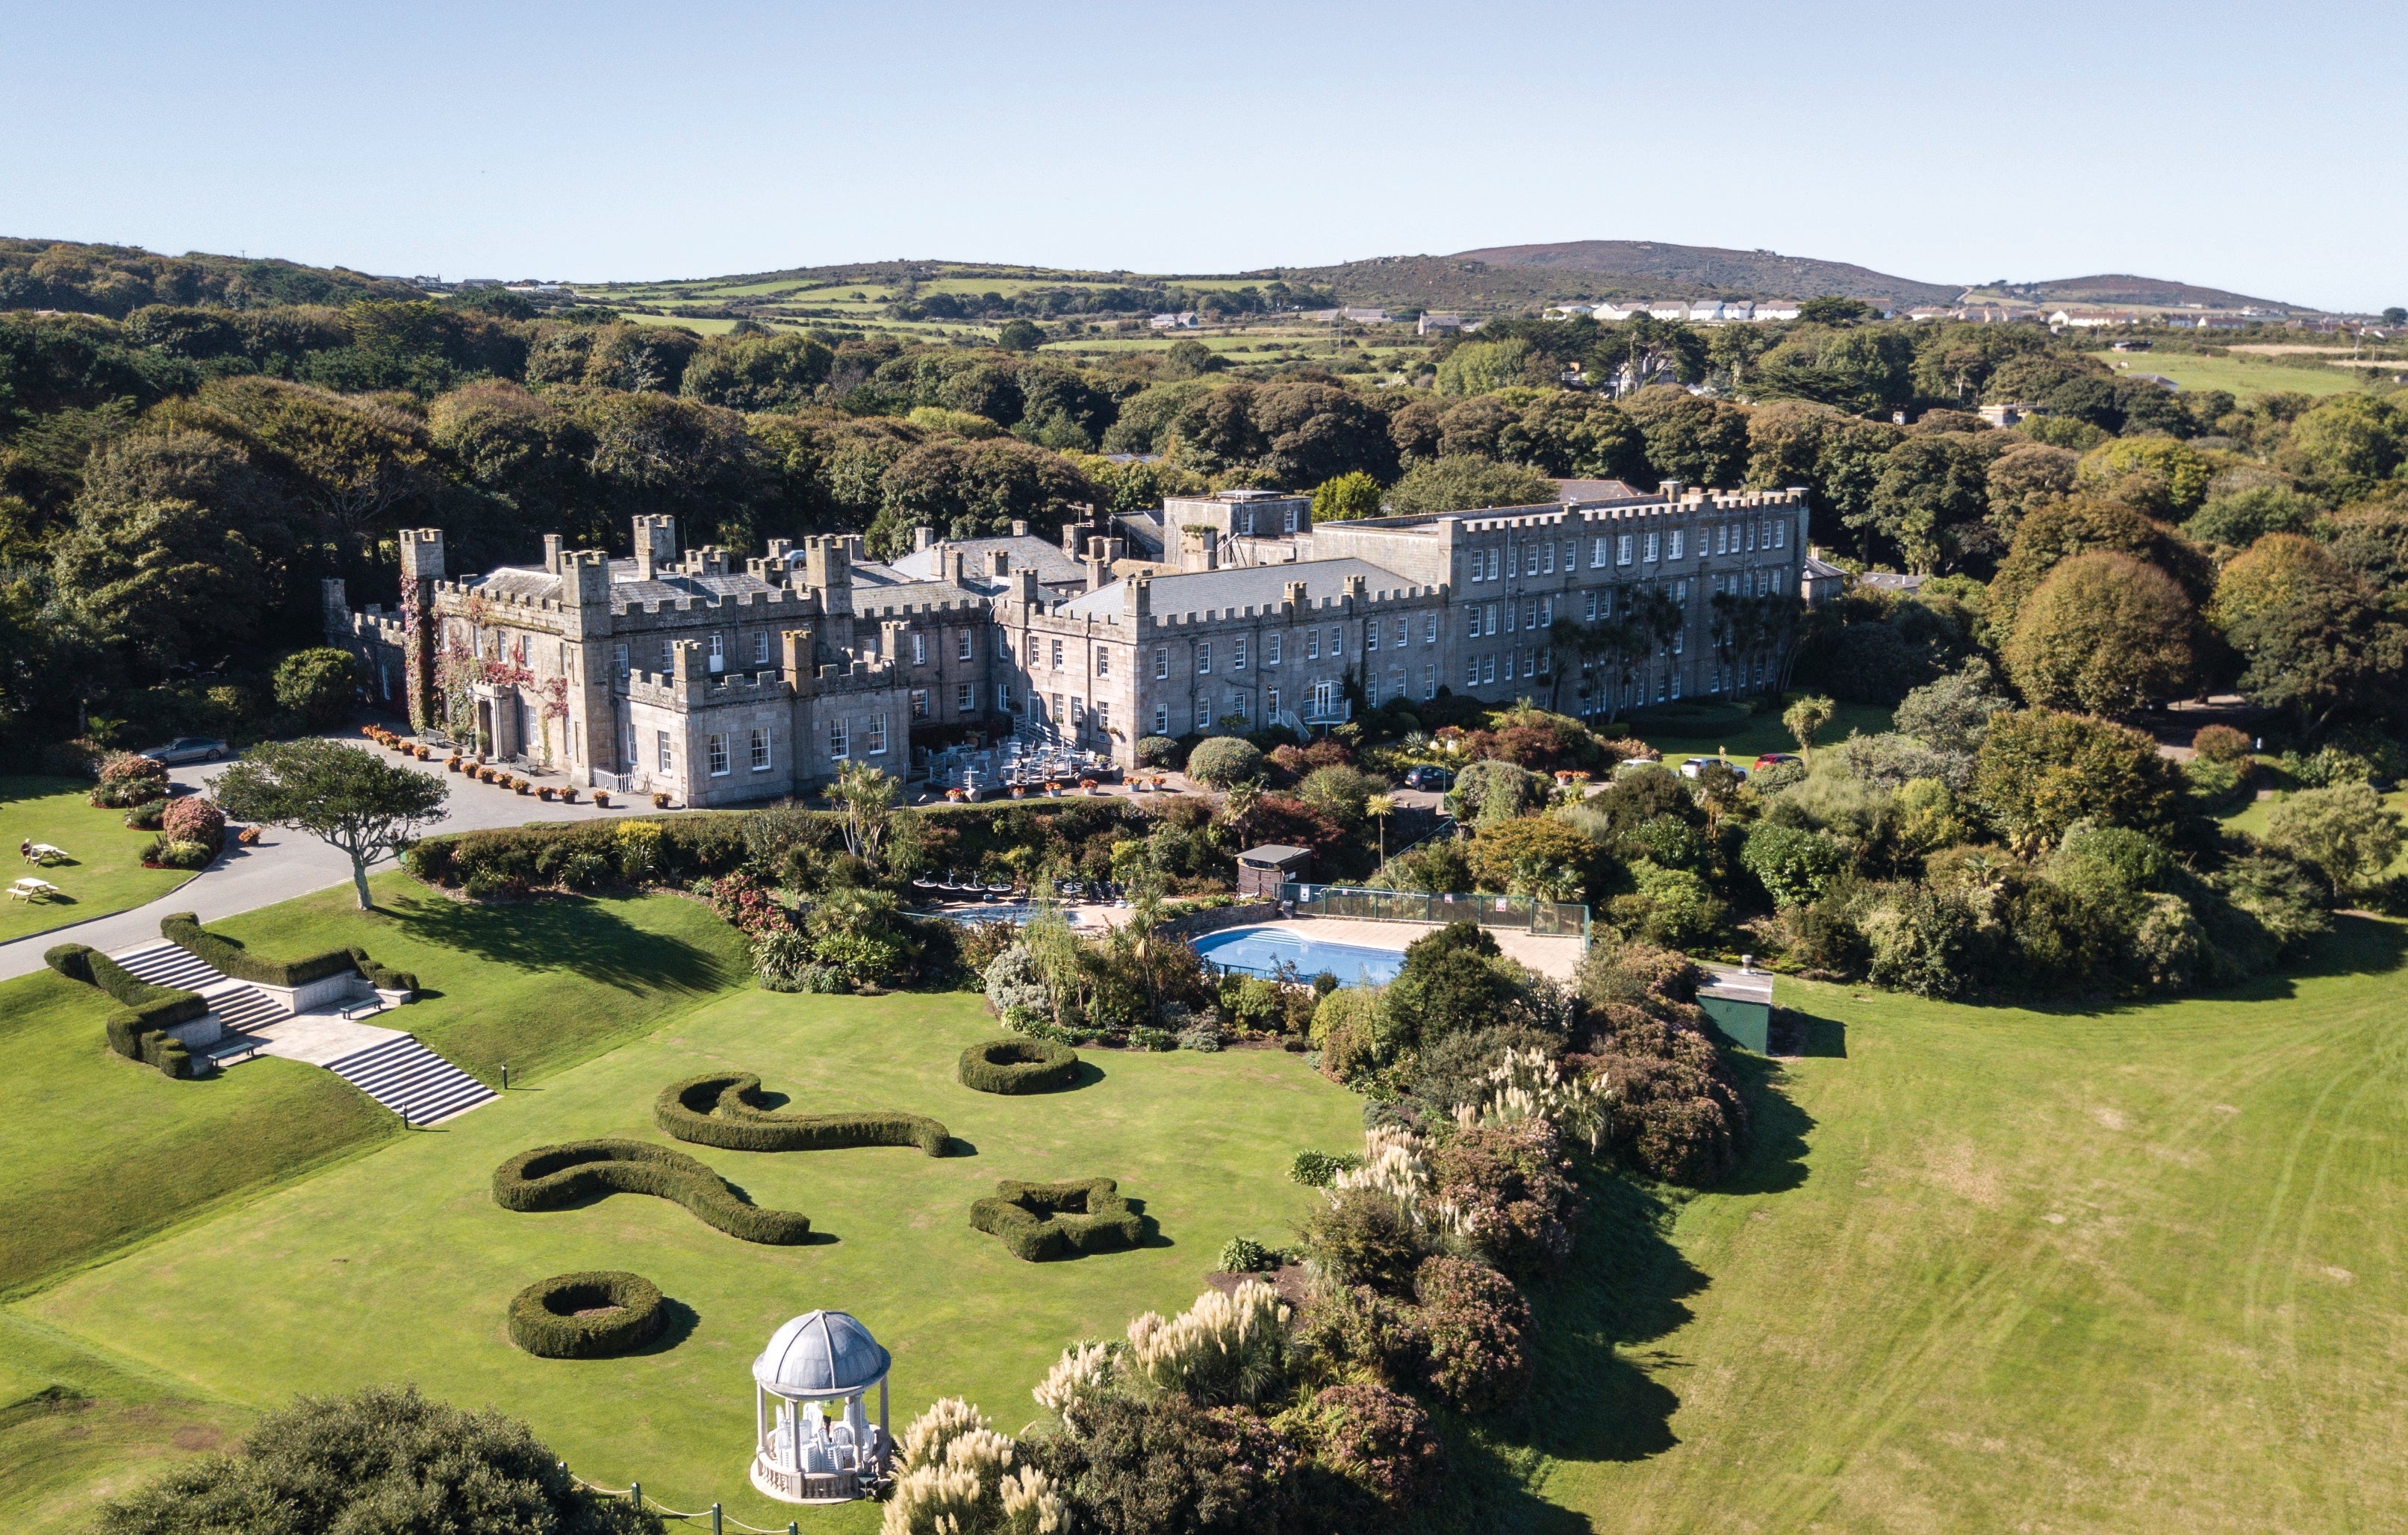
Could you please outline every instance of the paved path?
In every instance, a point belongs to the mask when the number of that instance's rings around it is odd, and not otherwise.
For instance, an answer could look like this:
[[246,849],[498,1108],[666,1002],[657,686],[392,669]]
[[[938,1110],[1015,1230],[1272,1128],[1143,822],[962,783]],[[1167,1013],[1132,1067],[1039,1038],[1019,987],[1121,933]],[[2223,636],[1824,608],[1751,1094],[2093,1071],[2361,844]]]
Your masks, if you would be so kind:
[[[194,911],[204,924],[350,882],[350,860],[333,848],[303,833],[264,827],[261,841],[247,848],[233,843],[210,868],[168,895],[144,906],[31,935],[0,945],[0,980],[28,974],[42,968],[42,953],[57,943],[74,941],[106,952],[158,941],[160,917],[171,912]],[[589,820],[629,813],[633,807],[552,804],[445,772],[439,762],[421,764],[352,738],[336,738],[449,782],[448,815],[433,829],[447,832],[524,825],[532,822]],[[183,766],[173,770],[174,782],[198,789],[224,770],[224,764]]]

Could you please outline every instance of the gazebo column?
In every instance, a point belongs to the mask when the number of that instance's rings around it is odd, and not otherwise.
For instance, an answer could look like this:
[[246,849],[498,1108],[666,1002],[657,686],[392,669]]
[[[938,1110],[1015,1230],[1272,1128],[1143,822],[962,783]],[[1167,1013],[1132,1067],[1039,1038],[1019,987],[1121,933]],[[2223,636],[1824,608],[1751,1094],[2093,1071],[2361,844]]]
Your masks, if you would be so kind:
[[890,1451],[888,1422],[888,1386],[886,1377],[881,1376],[879,1383],[880,1408],[878,1424],[880,1431],[880,1452],[879,1460],[882,1468],[887,1460]]
[[764,1389],[756,1380],[755,1388],[756,1424],[756,1456],[765,1453],[770,1448],[770,1442],[768,1438]]

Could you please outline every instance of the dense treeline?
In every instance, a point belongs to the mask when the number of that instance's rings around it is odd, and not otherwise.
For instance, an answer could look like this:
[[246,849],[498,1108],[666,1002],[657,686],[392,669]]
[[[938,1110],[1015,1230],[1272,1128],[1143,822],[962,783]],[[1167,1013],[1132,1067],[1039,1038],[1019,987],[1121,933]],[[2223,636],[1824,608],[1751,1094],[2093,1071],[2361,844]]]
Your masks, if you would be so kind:
[[[1550,476],[1812,488],[1817,541],[1854,559],[1938,574],[1916,600],[1865,600],[1825,617],[1813,653],[1868,695],[1894,698],[1985,642],[2005,653],[2028,594],[2038,631],[2006,661],[2064,699],[2238,679],[2316,719],[2360,710],[2389,674],[2408,421],[2383,397],[2179,395],[2126,379],[2032,327],[1887,325],[1845,300],[1818,301],[1800,323],[1756,328],[1512,321],[1438,349],[1422,377],[1398,388],[1303,366],[1232,372],[1198,342],[1102,360],[835,334],[773,334],[751,323],[710,338],[589,308],[546,312],[496,289],[433,301],[345,271],[12,241],[1,250],[0,346],[0,726],[18,748],[84,728],[256,728],[275,656],[313,638],[320,576],[346,577],[355,601],[393,598],[396,528],[442,526],[462,570],[528,556],[544,531],[623,550],[631,512],[675,512],[689,540],[753,549],[765,538],[860,530],[880,553],[906,548],[915,524],[972,537],[1024,520],[1049,535],[1082,503],[1134,510],[1172,493],[1238,485],[1320,487],[1323,517],[1544,499]],[[2114,595],[2119,623],[2181,629],[2137,680],[2078,677],[2083,602],[2042,587],[2073,553],[2102,555],[2060,584]],[[1989,430],[1971,408],[2011,398],[2052,412],[2014,430]],[[2102,558],[2112,553],[2159,568],[2172,590]]]

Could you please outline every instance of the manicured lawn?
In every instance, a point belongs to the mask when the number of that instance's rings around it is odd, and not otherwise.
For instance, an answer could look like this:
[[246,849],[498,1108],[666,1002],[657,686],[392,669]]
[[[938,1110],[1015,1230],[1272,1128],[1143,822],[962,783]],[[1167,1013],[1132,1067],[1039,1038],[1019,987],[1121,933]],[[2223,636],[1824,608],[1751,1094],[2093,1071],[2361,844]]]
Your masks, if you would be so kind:
[[415,973],[427,996],[395,1019],[425,1043],[494,1086],[506,1063],[515,1084],[595,1055],[730,987],[751,984],[742,939],[698,902],[675,896],[543,899],[510,905],[469,906],[430,891],[397,871],[371,881],[379,910],[362,914],[346,885],[211,925],[265,954],[287,958],[355,944],[394,968]]
[[[36,902],[0,901],[0,941],[130,909],[169,893],[193,877],[188,871],[145,869],[138,857],[157,834],[126,828],[123,810],[95,810],[86,802],[92,785],[77,779],[0,776],[0,860],[9,871],[1,885],[25,874],[44,879],[57,886],[64,896]],[[16,858],[18,845],[28,839],[63,847],[74,861],[37,868]]]
[[[2243,803],[2236,810],[2218,818],[2223,825],[2257,836],[2264,835],[2271,815],[2287,795],[2279,792],[2274,796],[2254,799]],[[2383,803],[2396,812],[2408,816],[2408,789],[2401,789],[2384,796]],[[2404,848],[2391,867],[2394,871],[2408,869],[2408,848]]]
[[[1691,755],[1713,755],[1727,749],[1732,760],[1744,768],[1764,752],[1798,753],[1798,741],[1782,723],[1782,707],[1749,713],[1748,704],[1688,700],[1684,703],[1647,710],[1624,718],[1633,736],[1647,742],[1671,763]],[[1852,733],[1875,734],[1891,729],[1892,710],[1879,706],[1848,704],[1840,706],[1832,722],[1820,732],[1819,744],[1828,746],[1844,739]]]
[[16,1292],[329,1158],[398,1132],[392,1117],[322,1069],[265,1058],[204,1082],[178,1082],[108,1051],[104,1036],[105,999],[95,991],[45,970],[0,984],[0,1294]]
[[2317,973],[2229,997],[2081,1015],[1954,1007],[1784,981],[1784,1000],[1813,1012],[1820,1055],[1786,1064],[1759,1112],[1758,1149],[1733,1188],[1680,1206],[1660,1243],[1586,1249],[1585,1287],[1618,1315],[1601,1333],[1561,1327],[1548,1394],[1562,1411],[1544,1494],[1606,1530],[1985,1530],[2249,1531],[2397,1528],[2408,1516],[2408,1472],[2394,1449],[2407,1432],[2408,1068],[2400,925],[2350,918]]
[[[379,1380],[414,1380],[433,1394],[523,1414],[580,1474],[618,1486],[634,1477],[672,1507],[699,1508],[719,1499],[738,1519],[780,1527],[790,1515],[745,1485],[752,1423],[747,1365],[779,1322],[815,1306],[852,1310],[894,1351],[896,1425],[938,1396],[965,1393],[1012,1430],[1039,1414],[1027,1393],[1068,1341],[1118,1332],[1138,1311],[1184,1307],[1230,1235],[1282,1241],[1316,1197],[1283,1175],[1297,1149],[1358,1144],[1359,1102],[1283,1053],[1094,1054],[1100,1078],[1067,1094],[1016,1099],[972,1093],[953,1080],[959,1050],[993,1028],[975,996],[790,997],[750,990],[710,1004],[664,1029],[436,1130],[419,1134],[52,1289],[24,1304],[24,1313],[247,1407]],[[603,1134],[662,1140],[649,1116],[665,1083],[720,1067],[752,1069],[807,1108],[897,1108],[939,1116],[976,1155],[930,1160],[909,1147],[753,1155],[688,1147],[766,1206],[805,1211],[826,1241],[786,1249],[737,1242],[662,1199],[618,1194],[576,1210],[517,1215],[494,1206],[488,1188],[496,1163],[531,1145]],[[506,1341],[502,1311],[517,1289],[550,1273],[611,1266],[641,1270],[693,1316],[677,1346],[631,1359],[567,1363],[530,1358]],[[1114,1175],[1160,1232],[1146,1249],[1032,1266],[968,1226],[968,1206],[1004,1176],[1036,1180]],[[814,1529],[873,1528],[877,1509],[802,1513]]]
[[[2125,356],[2104,354],[2101,359],[2121,372],[2157,374],[2173,380],[2186,391],[2222,389],[2244,401],[2257,395],[2283,390],[2322,395],[2360,389],[2359,369],[2343,369],[2309,360],[2276,365],[2185,352],[2153,352]],[[2408,371],[2406,363],[2397,371]]]

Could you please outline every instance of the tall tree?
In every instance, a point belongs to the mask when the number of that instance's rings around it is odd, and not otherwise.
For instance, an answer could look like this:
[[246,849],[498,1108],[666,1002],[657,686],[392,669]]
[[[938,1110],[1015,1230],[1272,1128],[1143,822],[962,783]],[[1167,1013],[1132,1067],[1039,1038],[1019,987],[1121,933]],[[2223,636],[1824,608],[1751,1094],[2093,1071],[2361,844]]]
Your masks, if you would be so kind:
[[305,832],[343,852],[350,860],[359,910],[373,909],[366,871],[380,860],[398,857],[428,825],[442,818],[449,787],[439,777],[387,763],[360,748],[322,739],[308,739],[258,746],[219,776],[212,795],[230,818],[283,826]]
[[2112,716],[2128,713],[2150,701],[2182,695],[2196,681],[2195,611],[2179,587],[2165,573],[2128,554],[2100,550],[2058,564],[2021,610],[2014,631],[2003,649],[2003,659],[2018,688],[2035,704]]

